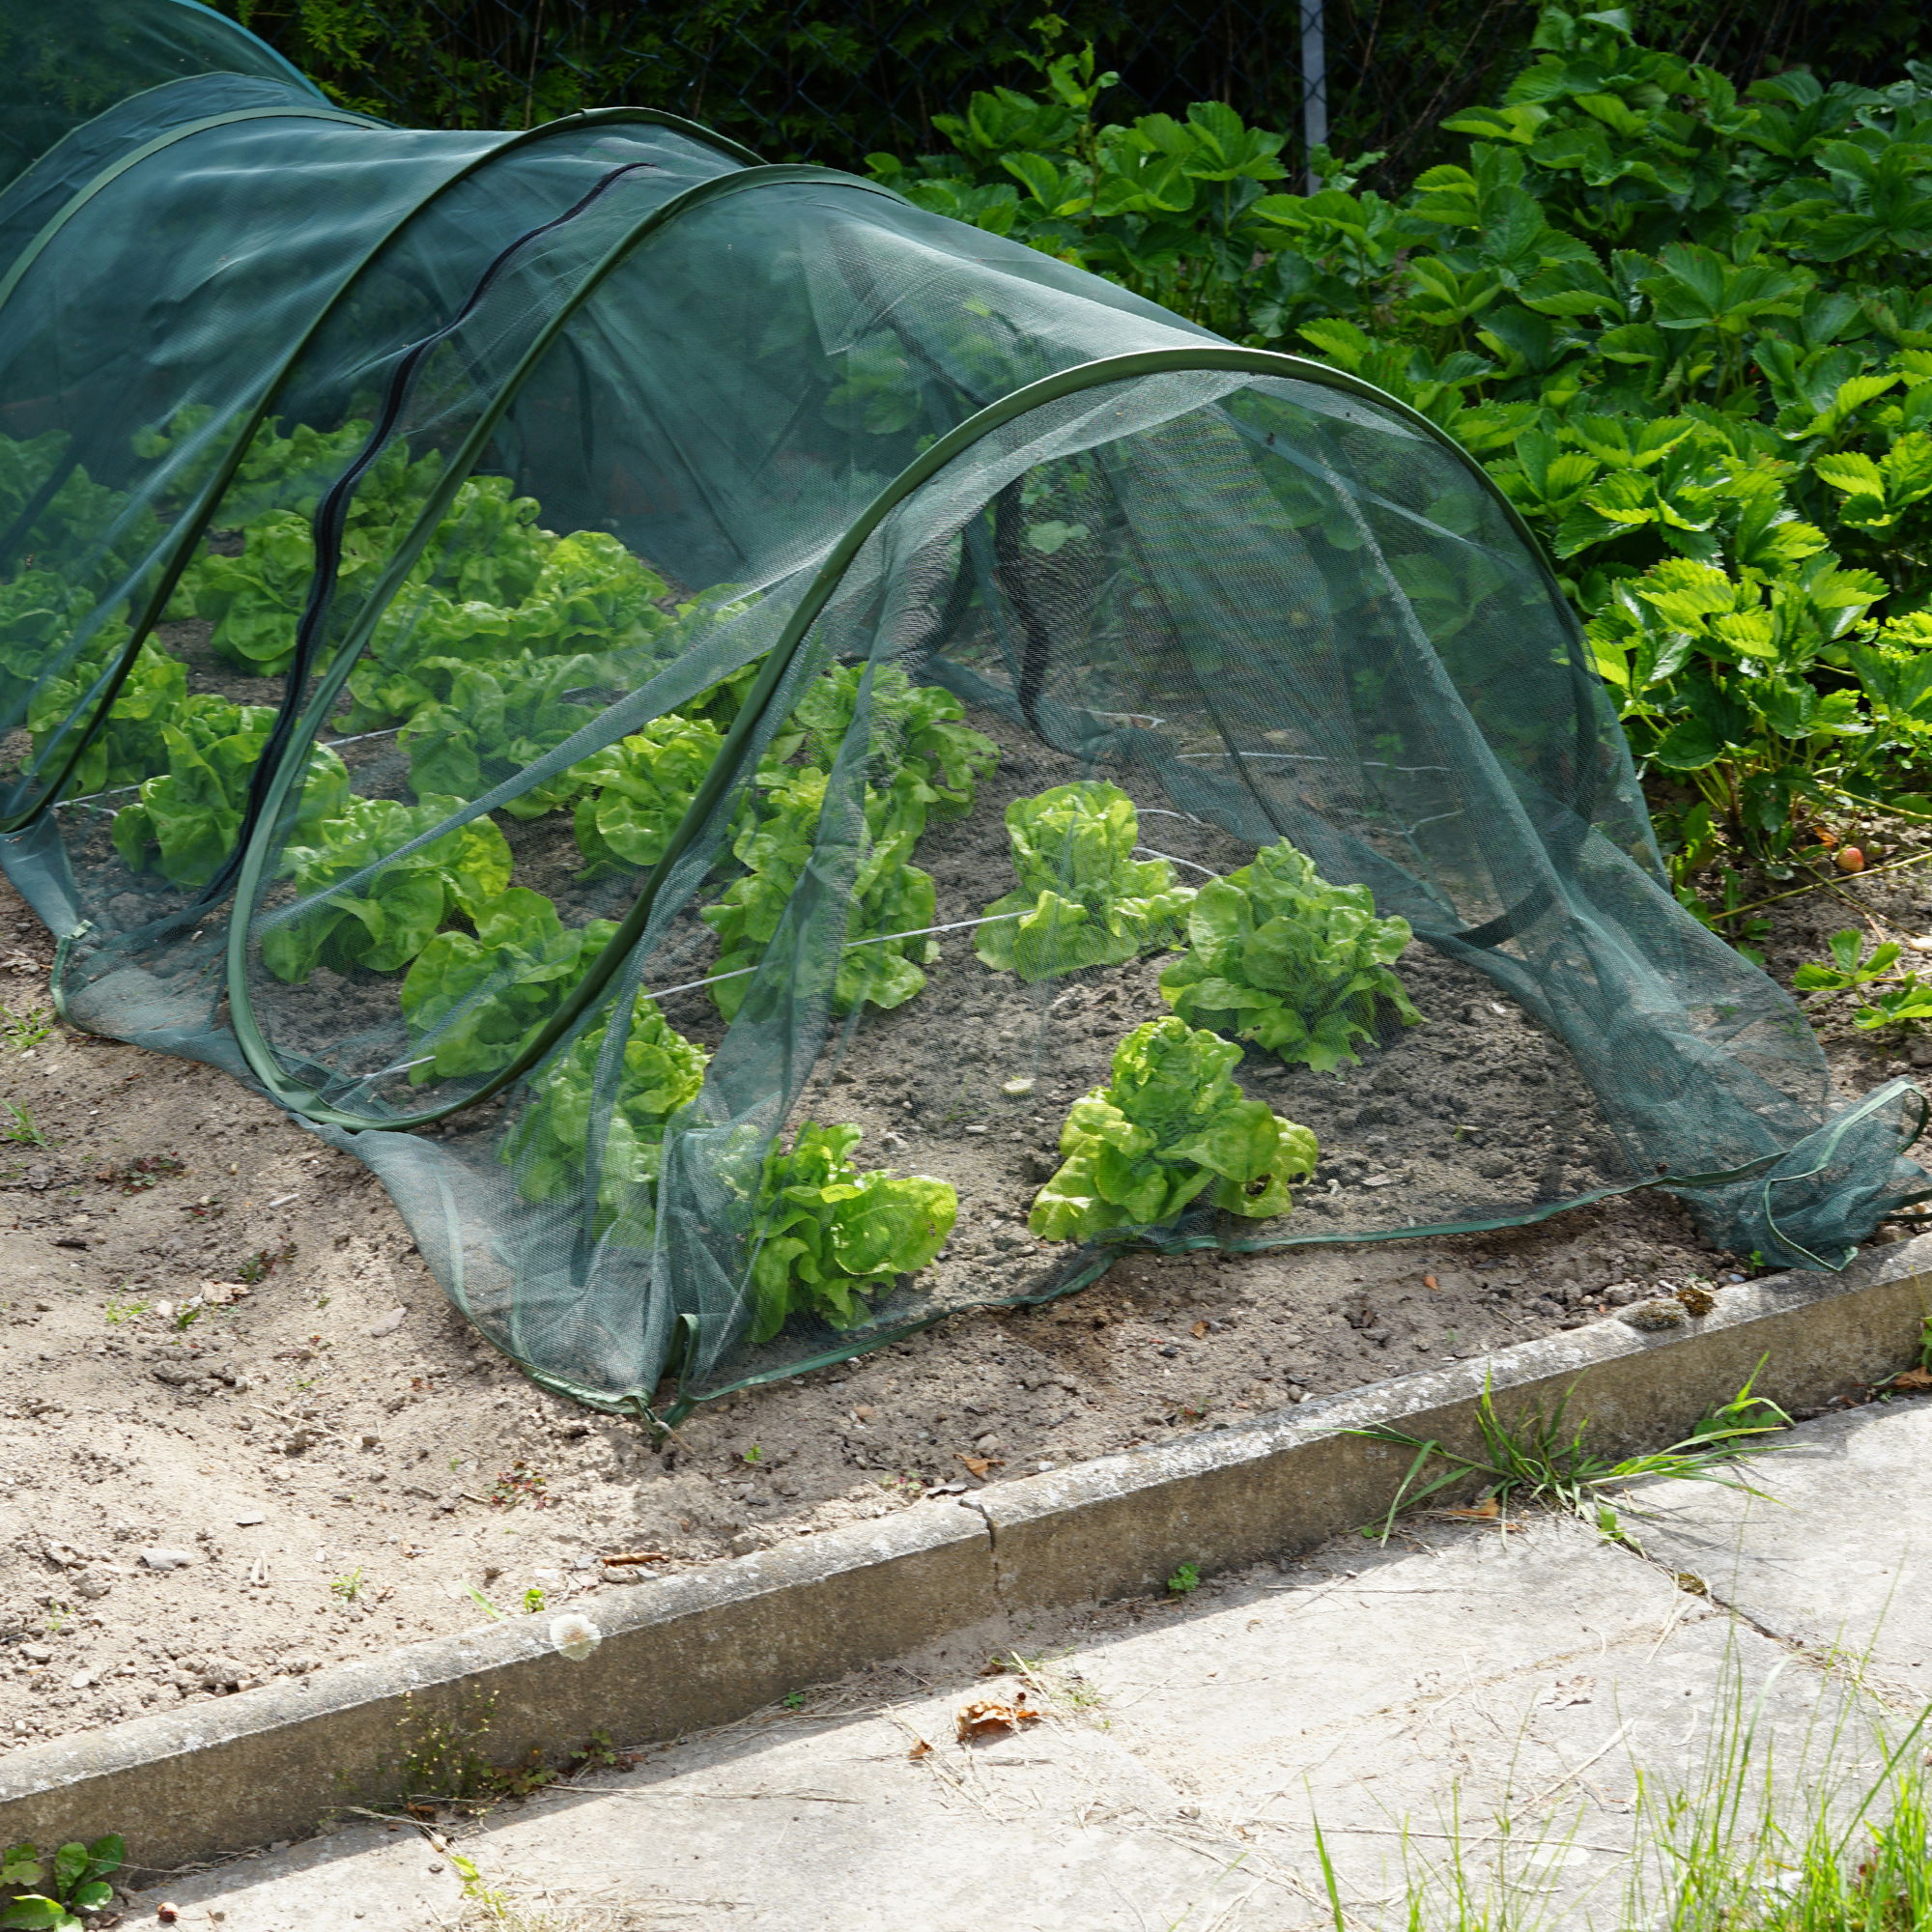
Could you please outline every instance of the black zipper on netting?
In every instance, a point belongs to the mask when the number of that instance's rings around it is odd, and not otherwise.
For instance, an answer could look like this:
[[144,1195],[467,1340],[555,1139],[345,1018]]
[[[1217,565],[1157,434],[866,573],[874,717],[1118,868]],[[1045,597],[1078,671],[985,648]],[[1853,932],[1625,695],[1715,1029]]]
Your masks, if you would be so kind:
[[534,241],[579,217],[627,175],[658,165],[647,161],[623,164],[605,173],[571,208],[517,236],[491,261],[452,319],[404,351],[389,380],[380,413],[362,449],[320,501],[311,519],[314,557],[310,595],[298,624],[283,704],[251,778],[247,807],[228,858],[187,911],[205,908],[223,896],[232,883],[274,773],[294,732],[300,707],[296,701],[306,683],[316,646],[332,605],[348,513],[355,488],[385,449],[407,407],[426,358],[473,315],[515,255]]

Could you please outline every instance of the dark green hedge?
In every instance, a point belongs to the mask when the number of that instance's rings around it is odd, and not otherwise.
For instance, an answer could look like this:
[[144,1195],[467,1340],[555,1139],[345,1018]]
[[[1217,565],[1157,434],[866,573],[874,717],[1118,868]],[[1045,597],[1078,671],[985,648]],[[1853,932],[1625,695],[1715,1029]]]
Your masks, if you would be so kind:
[[[931,116],[959,108],[974,88],[1025,81],[1041,0],[924,0],[909,7],[859,0],[695,0],[648,7],[607,0],[221,0],[221,4],[344,99],[420,125],[519,126],[584,106],[625,101],[685,112],[769,154],[850,165],[874,149],[912,153],[931,145]],[[1404,174],[1422,160],[1441,115],[1493,93],[1520,59],[1536,17],[1533,0],[1329,0],[1325,9],[1332,144],[1343,153],[1383,148]],[[1062,0],[1071,35],[1094,40],[1122,81],[1106,105],[1115,118],[1156,108],[1179,113],[1194,99],[1224,99],[1252,123],[1295,130],[1300,119],[1299,0]],[[1889,78],[1907,58],[1932,56],[1932,12],[1914,0],[1806,4],[1806,0],[1647,0],[1629,10],[1641,38],[1720,67],[1740,81],[1797,63],[1845,80]]]

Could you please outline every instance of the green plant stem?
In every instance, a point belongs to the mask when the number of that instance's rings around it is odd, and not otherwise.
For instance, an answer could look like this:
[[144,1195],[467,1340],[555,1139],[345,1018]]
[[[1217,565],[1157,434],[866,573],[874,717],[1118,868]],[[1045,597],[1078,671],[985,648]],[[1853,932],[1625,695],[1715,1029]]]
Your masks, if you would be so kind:
[[[1847,897],[1839,882],[1820,877],[1814,883],[1795,888],[1712,915],[1713,920],[1731,919],[1818,890],[1832,890]],[[1849,876],[1861,880],[1932,861],[1931,851]],[[1869,909],[1849,900],[1863,916],[1870,917]]]

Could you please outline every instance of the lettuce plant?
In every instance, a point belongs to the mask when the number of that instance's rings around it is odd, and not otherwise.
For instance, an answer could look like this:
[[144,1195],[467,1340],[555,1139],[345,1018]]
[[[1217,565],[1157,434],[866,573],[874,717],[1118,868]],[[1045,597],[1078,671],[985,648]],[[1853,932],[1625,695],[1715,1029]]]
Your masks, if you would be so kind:
[[1367,886],[1334,886],[1321,878],[1308,858],[1285,840],[1259,851],[1251,864],[1199,889],[1187,917],[1188,952],[1160,975],[1161,994],[1183,1020],[1268,1048],[1286,1062],[1328,1072],[1358,1061],[1352,1042],[1374,1037],[1378,1003],[1385,1003],[1405,1025],[1422,1020],[1391,965],[1410,943],[1411,927],[1400,917],[1378,918]]
[[[193,694],[157,725],[160,744],[154,761],[166,767],[140,783],[135,800],[115,812],[111,834],[117,852],[132,871],[154,867],[173,885],[197,888],[211,880],[227,861],[242,830],[250,787],[274,720],[272,707],[238,705],[209,694]],[[308,754],[291,838],[298,841],[321,836],[327,821],[342,810],[350,795],[350,775],[338,754],[327,747],[313,746]]]
[[[111,614],[77,652],[71,643],[75,632],[94,611],[96,599],[86,587],[68,583],[55,571],[31,567],[0,584],[0,712],[10,724],[20,722],[22,710],[39,751],[51,738],[106,665],[126,644],[128,630],[120,611]],[[85,783],[80,789],[99,789],[98,783]]]
[[476,932],[440,931],[419,952],[401,984],[399,999],[414,1049],[428,1049],[411,1068],[411,1083],[490,1072],[507,1065],[553,1013],[617,932],[614,922],[595,919],[579,927],[565,927],[552,900],[528,888],[511,887],[469,908]]
[[1319,1153],[1313,1132],[1273,1114],[1264,1102],[1245,1097],[1232,1076],[1241,1049],[1173,1016],[1144,1024],[1124,1038],[1114,1054],[1111,1081],[1073,1103],[1062,1131],[1062,1165],[1037,1195],[1029,1224],[1035,1234],[1054,1240],[1086,1240],[1114,1230],[1161,1227],[1198,1199],[1245,1217],[1270,1217],[1291,1211],[1290,1186],[1311,1175]]
[[1092,966],[1121,963],[1172,942],[1194,893],[1174,883],[1173,867],[1164,860],[1136,861],[1131,857],[1138,840],[1138,816],[1130,797],[1110,783],[1084,780],[1009,803],[1006,815],[1018,888],[991,903],[975,938],[976,952],[987,965],[1034,981]]
[[577,781],[594,789],[579,800],[575,817],[576,839],[586,862],[586,876],[628,867],[650,867],[658,861],[715,759],[724,737],[709,722],[669,713],[647,723],[641,729],[571,768]]
[[889,1290],[897,1276],[927,1266],[944,1246],[958,1214],[955,1189],[944,1180],[855,1169],[849,1157],[864,1134],[856,1125],[820,1126],[808,1122],[800,1126],[789,1152],[773,1149],[764,1163],[751,1280],[753,1312],[747,1339],[754,1345],[771,1339],[793,1313],[810,1313],[836,1328],[852,1327],[869,1313],[863,1299]]
[[459,733],[463,719],[453,686],[467,665],[479,667],[499,677],[517,668],[533,675],[543,659],[569,658],[581,667],[558,689],[637,682],[670,647],[672,620],[659,606],[668,592],[665,582],[606,532],[580,532],[561,538],[518,522],[512,567],[484,569],[468,552],[480,532],[529,499],[507,499],[483,485],[509,487],[500,478],[473,478],[458,498],[410,582],[379,620],[365,652],[349,676],[350,708],[338,722],[342,729],[363,730],[415,718],[424,705],[441,704],[454,714],[439,721],[445,733]]
[[210,554],[194,559],[177,589],[170,612],[213,621],[212,645],[231,663],[256,675],[272,676],[286,669],[293,657],[298,624],[310,594],[315,566],[313,536],[307,517],[286,509],[263,517],[248,529],[242,554]]
[[[398,744],[409,754],[412,787],[418,793],[474,797],[522,772],[597,716],[596,706],[571,701],[564,694],[599,687],[608,675],[599,657],[582,653],[570,657],[512,659],[493,667],[434,659],[432,667],[451,670],[446,697],[423,702],[398,734]],[[502,809],[519,818],[535,817],[562,807],[582,790],[582,766],[571,767],[507,800]]]
[[[910,769],[900,772],[887,790],[867,786],[864,807],[865,843],[849,895],[848,916],[832,995],[833,1011],[847,1014],[865,1002],[889,1009],[910,999],[926,983],[921,966],[937,956],[937,944],[925,935],[936,920],[936,895],[931,875],[907,863],[924,822],[927,788]],[[761,773],[761,784],[772,781],[754,814],[734,839],[733,852],[748,870],[699,914],[719,938],[718,974],[731,974],[759,963],[813,855],[829,781],[825,771],[805,767]],[[726,978],[711,985],[712,998],[727,1020],[735,1016],[749,989],[746,978]]]
[[[86,794],[138,782],[165,767],[166,752],[160,728],[164,721],[182,722],[183,713],[225,704],[224,717],[236,715],[239,708],[205,694],[188,699],[186,667],[150,642],[143,643],[107,717],[79,758],[71,782],[72,792]],[[127,626],[118,622],[99,630],[61,675],[46,678],[28,696],[25,718],[37,756],[51,753],[70,719],[85,717],[89,692],[127,641]],[[6,589],[0,587],[0,637],[6,630]]]
[[[460,799],[431,796],[412,808],[387,799],[351,797],[342,814],[322,824],[312,844],[286,846],[282,862],[299,898],[327,895],[298,917],[268,926],[262,946],[264,963],[278,979],[304,981],[318,966],[395,971],[415,958],[455,912],[472,912],[505,890],[513,867],[510,849],[501,830],[486,817],[466,823],[399,860],[388,856],[463,809]],[[352,890],[329,890],[370,867]]]
[[[648,1245],[654,1221],[654,1195],[667,1125],[700,1093],[707,1058],[705,1050],[671,1028],[648,995],[639,994],[609,1102],[610,1110],[598,1178],[598,1234],[613,1231],[630,1245]],[[540,1203],[566,1199],[582,1191],[597,1093],[596,1074],[608,1029],[602,1026],[587,1031],[545,1069],[540,1088],[504,1141],[500,1158],[515,1167],[524,1198]]]
[[607,531],[580,531],[555,539],[541,531],[548,547],[530,588],[515,605],[510,641],[519,649],[546,655],[587,652],[620,657],[645,651],[671,627],[672,618],[661,606],[669,597],[667,582]]
[[[874,783],[888,783],[899,769],[910,767],[932,792],[931,810],[939,817],[960,816],[971,810],[978,781],[997,767],[1000,751],[992,739],[963,724],[964,709],[959,699],[940,686],[915,686],[896,665],[881,665],[872,671],[870,708],[873,753],[869,773]],[[810,762],[830,766],[854,720],[867,665],[835,666],[810,685],[800,698],[791,723],[805,733],[806,753]]]

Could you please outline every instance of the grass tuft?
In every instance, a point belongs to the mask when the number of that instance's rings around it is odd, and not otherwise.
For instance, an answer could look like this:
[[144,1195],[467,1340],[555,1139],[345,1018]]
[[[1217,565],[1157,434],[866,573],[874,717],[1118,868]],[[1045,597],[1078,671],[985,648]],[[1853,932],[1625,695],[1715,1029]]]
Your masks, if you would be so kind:
[[1776,1404],[1752,1392],[1764,1360],[1729,1401],[1697,1423],[1688,1437],[1662,1450],[1622,1459],[1605,1459],[1584,1446],[1589,1420],[1570,1423],[1568,1390],[1548,1412],[1537,1408],[1507,1421],[1497,1413],[1487,1383],[1477,1402],[1476,1419],[1483,1451],[1471,1456],[1388,1425],[1350,1432],[1414,1452],[1413,1460],[1384,1516],[1360,1529],[1363,1535],[1385,1545],[1399,1518],[1472,1475],[1486,1482],[1479,1508],[1500,1517],[1509,1506],[1552,1508],[1577,1517],[1612,1541],[1637,1547],[1606,1493],[1633,1482],[1658,1476],[1717,1482],[1759,1494],[1724,1466],[1778,1446],[1765,1438],[1791,1426],[1791,1418]]

